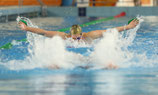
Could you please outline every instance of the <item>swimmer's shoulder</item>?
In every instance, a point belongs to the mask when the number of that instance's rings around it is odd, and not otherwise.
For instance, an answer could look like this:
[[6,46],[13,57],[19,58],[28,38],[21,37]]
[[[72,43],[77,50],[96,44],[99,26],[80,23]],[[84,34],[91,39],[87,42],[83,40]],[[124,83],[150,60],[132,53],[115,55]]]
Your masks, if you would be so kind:
[[66,34],[65,36],[65,40],[67,38],[69,38],[72,36],[70,34]]
[[90,43],[93,41],[93,38],[89,37],[88,34],[89,33],[82,33],[83,39],[85,42]]
[[85,39],[86,38],[88,37],[87,33],[82,33],[82,35]]
[[85,33],[82,33],[83,38],[88,39],[93,39],[93,36],[92,38],[90,34],[89,36],[89,32]]

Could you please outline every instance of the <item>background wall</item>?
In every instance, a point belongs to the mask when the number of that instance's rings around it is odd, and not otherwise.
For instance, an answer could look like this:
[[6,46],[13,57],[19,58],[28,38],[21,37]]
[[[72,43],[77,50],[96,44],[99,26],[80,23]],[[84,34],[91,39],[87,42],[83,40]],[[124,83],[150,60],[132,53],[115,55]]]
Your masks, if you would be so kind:
[[[152,6],[154,2],[155,1],[157,1],[158,3],[158,0],[93,0],[89,0],[89,6],[115,6],[118,1],[123,2],[123,3],[126,2],[132,2],[136,1],[141,3],[142,6]],[[19,4],[19,1],[22,1],[22,5],[39,5],[41,4],[37,1],[39,0],[0,0],[0,6],[14,6]],[[41,0],[43,3],[49,6],[59,6],[63,5],[66,6],[70,6],[74,4],[75,6],[75,2],[79,1],[82,2],[86,1],[87,3],[87,0]],[[128,6],[127,4],[126,6]]]
[[143,6],[148,6],[153,5],[152,2],[153,4],[153,0],[141,0],[142,7]]
[[[0,0],[0,6],[14,6],[19,4],[19,0]],[[62,4],[62,0],[40,0],[44,2],[43,3],[49,6],[60,6]],[[39,0],[20,0],[22,1],[22,5],[39,5],[41,4],[37,1]]]
[[[90,0],[90,6],[115,6],[118,0]],[[94,3],[95,1],[95,5]]]

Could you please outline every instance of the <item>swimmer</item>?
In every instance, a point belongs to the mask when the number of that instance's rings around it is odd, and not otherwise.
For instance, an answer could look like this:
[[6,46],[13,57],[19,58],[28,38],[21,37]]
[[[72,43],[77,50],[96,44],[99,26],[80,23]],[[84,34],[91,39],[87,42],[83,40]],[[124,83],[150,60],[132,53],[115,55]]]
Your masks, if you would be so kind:
[[[38,34],[43,35],[47,37],[50,37],[59,36],[64,39],[69,38],[71,38],[75,40],[80,40],[82,39],[83,41],[87,41],[95,39],[102,37],[104,32],[106,32],[106,30],[96,30],[85,33],[82,33],[82,30],[80,26],[78,25],[72,25],[71,30],[70,28],[70,33],[67,33],[55,31],[49,31],[38,28],[35,28],[27,26],[28,25],[24,22],[20,21],[19,23],[19,27],[23,30]],[[136,27],[139,22],[139,21],[135,19],[131,21],[130,22],[128,25],[118,27],[114,27],[120,32],[126,30],[131,29],[135,27]]]
[[[70,33],[67,33],[55,31],[49,31],[38,28],[35,28],[27,26],[27,23],[24,21],[20,21],[19,23],[19,27],[23,30],[32,32],[33,33],[39,34],[44,36],[49,37],[59,36],[65,40],[65,39],[70,38],[74,39],[75,40],[82,40],[86,42],[92,40],[102,37],[104,32],[106,32],[106,30],[96,30],[85,33],[82,33],[82,30],[80,26],[78,25],[72,25],[71,30],[70,28]],[[137,19],[134,19],[130,20],[128,25],[117,27],[114,28],[118,30],[118,32],[120,32],[126,30],[128,30],[134,28],[138,25],[139,21]],[[110,63],[106,65],[105,68],[106,69],[116,69],[119,67],[113,63],[109,62]],[[59,69],[59,67],[57,66],[52,66],[49,68]],[[82,67],[85,68],[89,68],[88,66],[86,67]]]

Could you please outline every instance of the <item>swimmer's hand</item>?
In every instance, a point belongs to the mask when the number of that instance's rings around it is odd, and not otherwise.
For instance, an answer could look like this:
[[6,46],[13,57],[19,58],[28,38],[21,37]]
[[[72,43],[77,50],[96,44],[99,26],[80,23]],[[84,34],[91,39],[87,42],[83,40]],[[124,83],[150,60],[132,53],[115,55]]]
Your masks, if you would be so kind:
[[128,25],[117,27],[115,28],[120,32],[126,30],[128,30],[134,28],[138,25],[139,21],[138,19],[135,19],[131,21]]
[[127,26],[127,29],[131,29],[134,28],[138,25],[139,21],[140,20],[135,19],[134,20],[130,22]]
[[22,23],[24,22],[19,22],[19,26],[21,29],[22,30],[27,30],[27,28],[26,24]]

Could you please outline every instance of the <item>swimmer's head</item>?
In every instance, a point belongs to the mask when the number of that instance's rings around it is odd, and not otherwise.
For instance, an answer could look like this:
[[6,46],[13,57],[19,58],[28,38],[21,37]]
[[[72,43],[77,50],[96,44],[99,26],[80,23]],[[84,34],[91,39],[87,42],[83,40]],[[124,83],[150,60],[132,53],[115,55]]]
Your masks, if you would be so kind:
[[70,34],[72,38],[76,40],[80,40],[82,37],[82,30],[80,26],[78,25],[72,25],[72,26],[70,30]]
[[82,30],[80,26],[78,25],[72,25],[71,29],[70,30],[70,35],[81,35],[82,34]]

